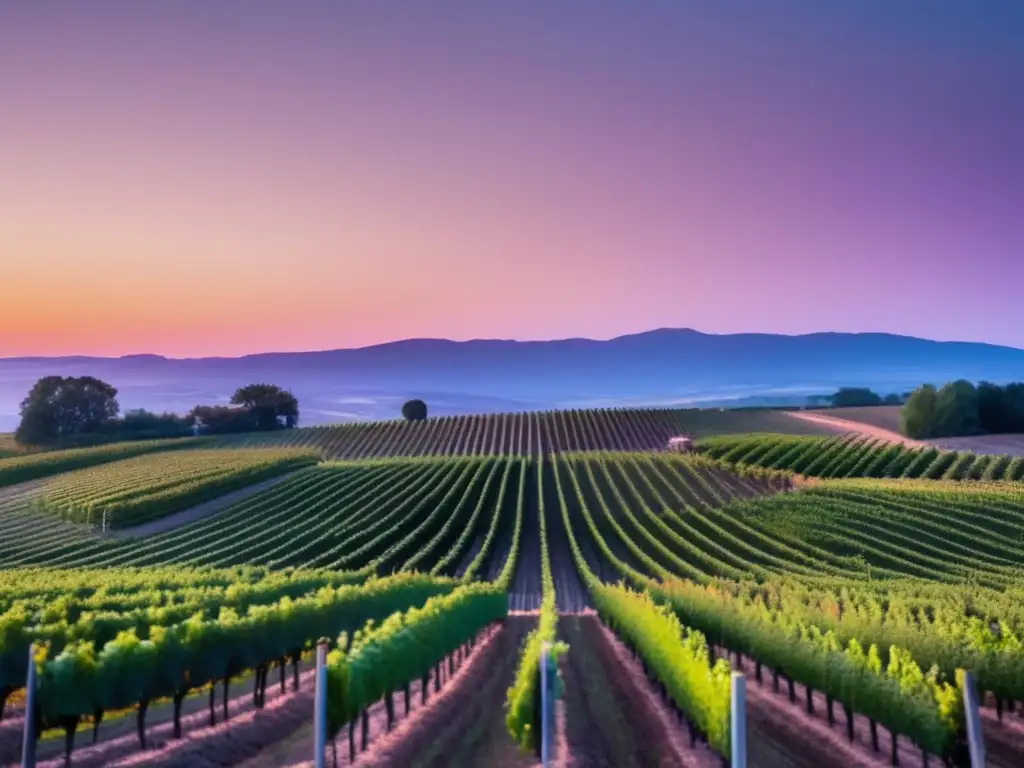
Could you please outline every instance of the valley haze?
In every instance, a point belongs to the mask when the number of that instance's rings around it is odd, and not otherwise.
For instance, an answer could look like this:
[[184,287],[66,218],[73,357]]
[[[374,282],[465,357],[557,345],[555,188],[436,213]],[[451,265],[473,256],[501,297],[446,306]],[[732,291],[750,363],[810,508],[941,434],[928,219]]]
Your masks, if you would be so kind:
[[910,390],[926,382],[939,384],[958,378],[1003,383],[1024,378],[1024,349],[971,342],[944,342],[880,333],[818,333],[793,336],[770,334],[706,334],[690,329],[661,329],[604,340],[572,339],[545,341],[410,339],[360,348],[310,352],[273,352],[234,358],[220,357],[173,359],[155,355],[135,355],[113,358],[79,356],[0,358],[0,432],[17,427],[19,404],[37,378],[47,375],[95,375],[118,388],[121,411],[137,408],[183,413],[198,404],[225,404],[236,387],[264,380],[292,390],[300,402],[302,425],[397,418],[403,401],[415,396],[427,401],[432,415],[615,406],[686,406],[799,405],[810,395],[826,394],[841,386],[869,386],[883,393]]

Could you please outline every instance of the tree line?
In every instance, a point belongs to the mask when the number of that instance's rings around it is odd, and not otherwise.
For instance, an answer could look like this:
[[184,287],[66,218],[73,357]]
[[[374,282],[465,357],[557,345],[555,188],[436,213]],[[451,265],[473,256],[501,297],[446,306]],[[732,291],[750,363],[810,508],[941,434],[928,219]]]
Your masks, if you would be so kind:
[[15,433],[16,442],[27,447],[71,447],[110,441],[177,437],[200,433],[217,434],[293,428],[299,423],[299,403],[291,392],[270,384],[253,384],[236,389],[228,405],[197,405],[184,416],[171,413],[158,414],[142,409],[129,410],[119,417],[118,389],[92,376],[47,376],[38,380],[20,405],[21,421]]
[[943,385],[940,389],[928,383],[914,391],[908,399],[901,412],[901,430],[909,437],[915,439],[1024,432],[1024,383],[1012,383],[1002,386],[983,381],[977,385],[962,379]]
[[834,394],[823,398],[828,404],[835,408],[856,407],[868,407],[888,405],[902,405],[911,393],[892,393],[882,396],[869,388],[857,387],[842,387]]

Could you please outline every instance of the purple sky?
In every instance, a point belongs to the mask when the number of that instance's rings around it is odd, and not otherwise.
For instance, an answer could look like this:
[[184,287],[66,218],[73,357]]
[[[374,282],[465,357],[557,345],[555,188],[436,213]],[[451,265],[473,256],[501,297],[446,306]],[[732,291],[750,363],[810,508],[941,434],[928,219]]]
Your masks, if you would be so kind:
[[541,338],[614,335],[662,326],[688,326],[711,332],[879,331],[1024,345],[1024,2],[610,2],[320,3],[108,2],[0,3],[0,355],[151,352],[190,355],[354,346],[410,336]]

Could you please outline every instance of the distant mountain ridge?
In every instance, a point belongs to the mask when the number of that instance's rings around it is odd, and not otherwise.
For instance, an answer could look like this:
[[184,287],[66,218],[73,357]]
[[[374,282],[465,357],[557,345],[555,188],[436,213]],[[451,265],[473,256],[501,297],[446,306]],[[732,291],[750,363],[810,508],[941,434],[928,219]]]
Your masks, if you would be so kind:
[[1,418],[17,414],[17,404],[37,377],[51,373],[101,376],[120,389],[122,406],[180,410],[200,402],[222,401],[239,385],[265,379],[293,389],[303,405],[304,423],[397,415],[397,401],[414,395],[432,400],[434,413],[603,405],[702,403],[722,404],[742,398],[791,398],[795,395],[826,392],[843,385],[872,386],[884,392],[905,390],[926,382],[940,383],[957,378],[1002,382],[1024,379],[1024,349],[972,342],[945,342],[883,333],[820,333],[792,336],[756,333],[717,335],[694,330],[665,328],[603,340],[576,338],[548,341],[409,339],[359,348],[306,352],[267,352],[240,357],[174,358],[145,354],[113,358],[81,356],[0,359],[0,429],[7,428]]

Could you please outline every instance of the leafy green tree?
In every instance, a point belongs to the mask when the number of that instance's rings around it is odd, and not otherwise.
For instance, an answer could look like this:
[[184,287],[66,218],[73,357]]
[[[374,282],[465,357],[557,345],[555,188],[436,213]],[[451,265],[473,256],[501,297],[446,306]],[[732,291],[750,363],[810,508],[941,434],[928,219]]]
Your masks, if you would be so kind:
[[926,384],[911,393],[907,399],[901,411],[901,431],[907,436],[913,439],[926,439],[934,436],[934,430],[936,422],[937,402],[937,391],[934,385]]
[[402,414],[405,419],[411,421],[425,420],[427,417],[427,406],[423,400],[415,399],[406,402],[402,407]]
[[889,406],[904,404],[905,397],[897,393],[890,393],[884,397],[882,403]]
[[1005,411],[1003,429],[1000,431],[1017,433],[1024,432],[1024,383],[1014,383],[1007,385],[1004,389],[1003,403]]
[[281,428],[292,428],[297,425],[299,416],[298,402],[292,393],[277,386],[268,384],[254,384],[237,389],[230,401],[232,405],[242,406],[251,416],[256,430],[271,430]]
[[47,376],[37,381],[21,404],[21,422],[15,434],[16,441],[23,445],[43,446],[57,443],[63,439],[77,435],[98,432],[108,425],[118,414],[117,390],[109,384],[91,376],[73,377]]
[[189,423],[198,425],[200,431],[206,434],[223,434],[247,432],[255,430],[255,422],[248,410],[244,408],[234,408],[226,406],[211,406],[197,405],[187,416]]
[[187,436],[191,431],[192,419],[167,412],[159,414],[142,409],[133,409],[125,412],[123,416],[118,422],[111,424],[112,431],[121,439],[146,439],[166,437]]
[[867,388],[863,388],[843,387],[830,397],[831,404],[835,407],[853,407],[876,406],[882,404],[882,399],[878,394]]
[[965,379],[945,384],[938,392],[936,403],[936,419],[935,436],[957,436],[977,434],[981,428],[978,413],[978,394],[974,385]]
[[1003,431],[1007,429],[1008,401],[1006,390],[997,385],[984,381],[979,383],[976,389],[977,406],[980,429],[985,432],[994,433]]

